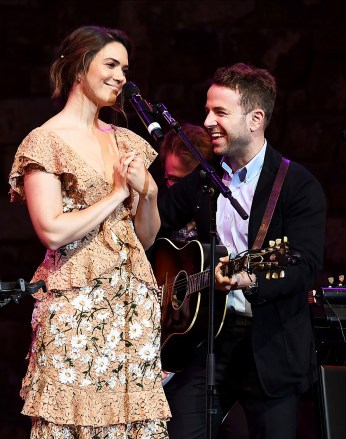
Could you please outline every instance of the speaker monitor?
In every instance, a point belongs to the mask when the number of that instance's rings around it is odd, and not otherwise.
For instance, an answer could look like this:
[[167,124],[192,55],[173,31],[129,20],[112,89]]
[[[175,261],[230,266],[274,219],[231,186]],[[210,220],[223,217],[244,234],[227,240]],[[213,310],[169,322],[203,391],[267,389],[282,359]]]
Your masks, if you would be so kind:
[[320,383],[321,401],[324,430],[324,439],[346,439],[346,366],[326,365],[320,365]]

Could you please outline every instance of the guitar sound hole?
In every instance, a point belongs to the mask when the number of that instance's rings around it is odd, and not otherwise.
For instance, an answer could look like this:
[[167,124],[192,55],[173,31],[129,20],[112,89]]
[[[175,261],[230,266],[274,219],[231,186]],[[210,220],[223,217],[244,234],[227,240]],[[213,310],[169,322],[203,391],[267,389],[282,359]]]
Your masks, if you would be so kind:
[[182,305],[185,299],[187,291],[187,286],[188,276],[186,272],[184,271],[180,271],[182,272],[179,272],[175,279],[173,287],[172,298],[172,305],[175,310],[178,310]]

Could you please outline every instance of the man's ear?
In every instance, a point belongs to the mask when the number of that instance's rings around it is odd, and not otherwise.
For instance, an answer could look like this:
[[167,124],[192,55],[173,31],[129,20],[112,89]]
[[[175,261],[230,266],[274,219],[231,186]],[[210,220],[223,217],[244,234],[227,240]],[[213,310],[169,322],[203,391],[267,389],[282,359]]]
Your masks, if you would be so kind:
[[259,108],[252,110],[249,115],[250,117],[250,128],[251,132],[253,132],[257,130],[258,128],[264,124],[265,114],[263,110]]

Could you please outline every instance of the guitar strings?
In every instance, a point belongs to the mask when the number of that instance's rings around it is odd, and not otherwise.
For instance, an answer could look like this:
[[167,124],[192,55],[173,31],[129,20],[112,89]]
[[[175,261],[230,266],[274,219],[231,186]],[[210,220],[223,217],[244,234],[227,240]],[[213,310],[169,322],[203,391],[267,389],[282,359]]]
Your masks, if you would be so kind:
[[[231,260],[233,264],[239,263],[246,258],[248,258],[247,265],[242,264],[242,269],[238,271],[233,272],[232,275],[238,273],[242,271],[246,272],[249,276],[252,272],[249,268],[251,264],[251,260],[261,257],[261,261],[257,262],[259,264],[263,264],[265,269],[269,269],[274,265],[277,269],[279,266],[278,261],[263,261],[264,256],[272,251],[268,252],[261,252],[250,250],[246,250],[235,257],[237,258],[232,258]],[[195,280],[195,283],[203,281],[210,281],[210,268],[209,268],[201,272],[190,275],[185,272],[187,277],[185,279],[174,281],[179,273],[175,276],[170,277],[169,281],[165,285],[169,291],[176,289],[180,289],[193,285]],[[208,285],[200,286],[194,291],[189,292],[187,295],[189,295],[199,290],[207,287]],[[229,265],[225,264],[223,268],[224,276]],[[238,256],[243,254],[244,252],[244,256]]]

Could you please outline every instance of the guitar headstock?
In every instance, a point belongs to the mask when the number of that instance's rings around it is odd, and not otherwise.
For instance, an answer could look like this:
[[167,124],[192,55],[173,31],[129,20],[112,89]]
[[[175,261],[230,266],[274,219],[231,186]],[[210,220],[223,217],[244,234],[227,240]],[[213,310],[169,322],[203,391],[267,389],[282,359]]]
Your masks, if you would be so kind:
[[251,273],[255,270],[261,270],[259,271],[269,270],[265,277],[268,279],[275,279],[282,278],[286,275],[283,269],[289,265],[297,263],[298,259],[297,257],[292,257],[289,251],[287,236],[282,239],[278,239],[269,242],[269,247],[263,249],[249,250],[238,255],[234,258],[230,258],[228,270],[230,275],[243,271]]

